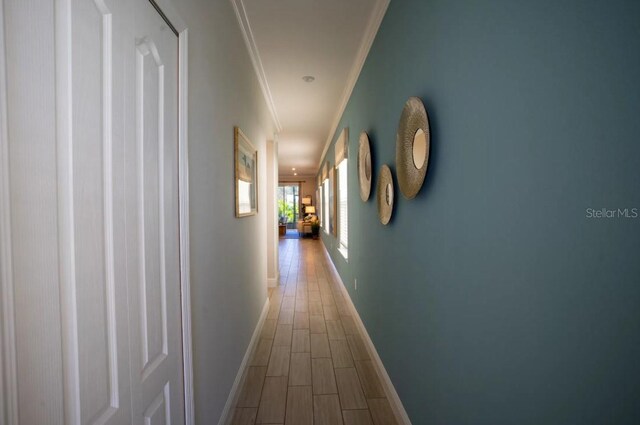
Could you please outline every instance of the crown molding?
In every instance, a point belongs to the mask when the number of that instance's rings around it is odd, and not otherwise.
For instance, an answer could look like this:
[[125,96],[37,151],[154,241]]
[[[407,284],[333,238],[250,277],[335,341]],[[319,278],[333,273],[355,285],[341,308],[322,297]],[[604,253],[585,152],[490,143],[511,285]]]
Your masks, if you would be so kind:
[[268,108],[271,114],[274,123],[278,132],[282,132],[282,127],[278,117],[274,102],[272,96],[256,43],[253,35],[244,4],[242,0],[230,0],[235,11],[238,22],[240,27],[256,74],[259,82]]
[[319,159],[318,169],[320,169],[324,158],[328,150],[338,126],[361,72],[371,47],[388,7],[390,0],[378,0],[374,8],[362,39],[360,47],[343,91],[341,101],[331,127],[322,153]]

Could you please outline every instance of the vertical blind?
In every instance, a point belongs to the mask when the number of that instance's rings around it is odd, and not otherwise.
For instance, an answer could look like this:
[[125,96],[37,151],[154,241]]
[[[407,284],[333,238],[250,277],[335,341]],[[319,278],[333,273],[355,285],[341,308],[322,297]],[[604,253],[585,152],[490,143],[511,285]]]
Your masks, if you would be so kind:
[[329,233],[329,224],[330,220],[329,213],[329,179],[325,179],[323,183],[323,227],[326,233]]
[[347,175],[347,160],[343,159],[338,166],[338,175],[339,185],[338,189],[339,205],[339,242],[340,248],[346,252],[348,248],[348,200],[347,192],[348,194]]
[[317,214],[320,226],[323,226],[323,202],[322,181],[322,177],[321,172],[317,175],[318,183],[316,194],[317,206],[317,210],[316,214]]
[[335,161],[338,177],[337,193],[338,209],[338,228],[339,248],[345,257],[348,246],[348,191],[347,178],[348,136],[349,132],[347,127],[344,127],[336,141],[334,150],[335,156]]

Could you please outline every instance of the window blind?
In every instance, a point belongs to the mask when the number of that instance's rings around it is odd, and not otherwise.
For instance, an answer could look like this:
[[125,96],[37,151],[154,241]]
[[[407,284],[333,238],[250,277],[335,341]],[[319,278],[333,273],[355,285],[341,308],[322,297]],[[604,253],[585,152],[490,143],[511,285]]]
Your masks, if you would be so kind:
[[335,164],[338,165],[342,161],[348,156],[348,128],[344,128],[336,141],[334,149],[335,157]]
[[339,200],[338,204],[339,212],[339,247],[346,258],[348,247],[348,196],[347,173],[347,167],[348,161],[344,159],[339,163],[338,170],[338,194]]
[[329,212],[329,180],[328,178],[323,181],[323,227],[326,233],[329,233],[329,223],[330,219]]
[[324,217],[323,210],[323,204],[324,206],[323,197],[323,188],[321,183],[318,187],[317,194],[317,200],[318,204],[317,207],[317,214],[319,221],[321,227],[324,223],[323,218]]

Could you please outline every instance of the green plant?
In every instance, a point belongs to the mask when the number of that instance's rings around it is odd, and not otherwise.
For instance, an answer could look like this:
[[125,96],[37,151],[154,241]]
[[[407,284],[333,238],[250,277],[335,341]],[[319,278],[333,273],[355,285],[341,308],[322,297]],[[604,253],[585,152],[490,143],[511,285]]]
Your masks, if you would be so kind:
[[294,210],[292,205],[288,204],[283,200],[278,200],[278,216],[282,219],[284,216],[287,220],[287,222],[293,222],[294,220]]

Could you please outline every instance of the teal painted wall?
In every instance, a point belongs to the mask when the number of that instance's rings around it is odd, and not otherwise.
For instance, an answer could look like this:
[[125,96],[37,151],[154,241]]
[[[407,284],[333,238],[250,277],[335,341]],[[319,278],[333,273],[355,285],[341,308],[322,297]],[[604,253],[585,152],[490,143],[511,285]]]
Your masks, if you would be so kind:
[[[640,218],[587,219],[587,209],[640,208],[640,1],[552,1],[392,0],[337,131],[349,126],[349,204],[350,248],[348,264],[337,251],[334,237],[321,234],[414,424],[640,424]],[[380,225],[375,204],[376,189],[367,204],[360,201],[356,173],[358,133],[366,129],[372,142],[375,186],[381,164],[389,164],[395,176],[395,134],[402,107],[409,96],[421,96],[429,113],[432,132],[431,159],[425,183],[416,199],[409,201],[398,195],[391,224]],[[326,155],[334,164],[332,147]]]

